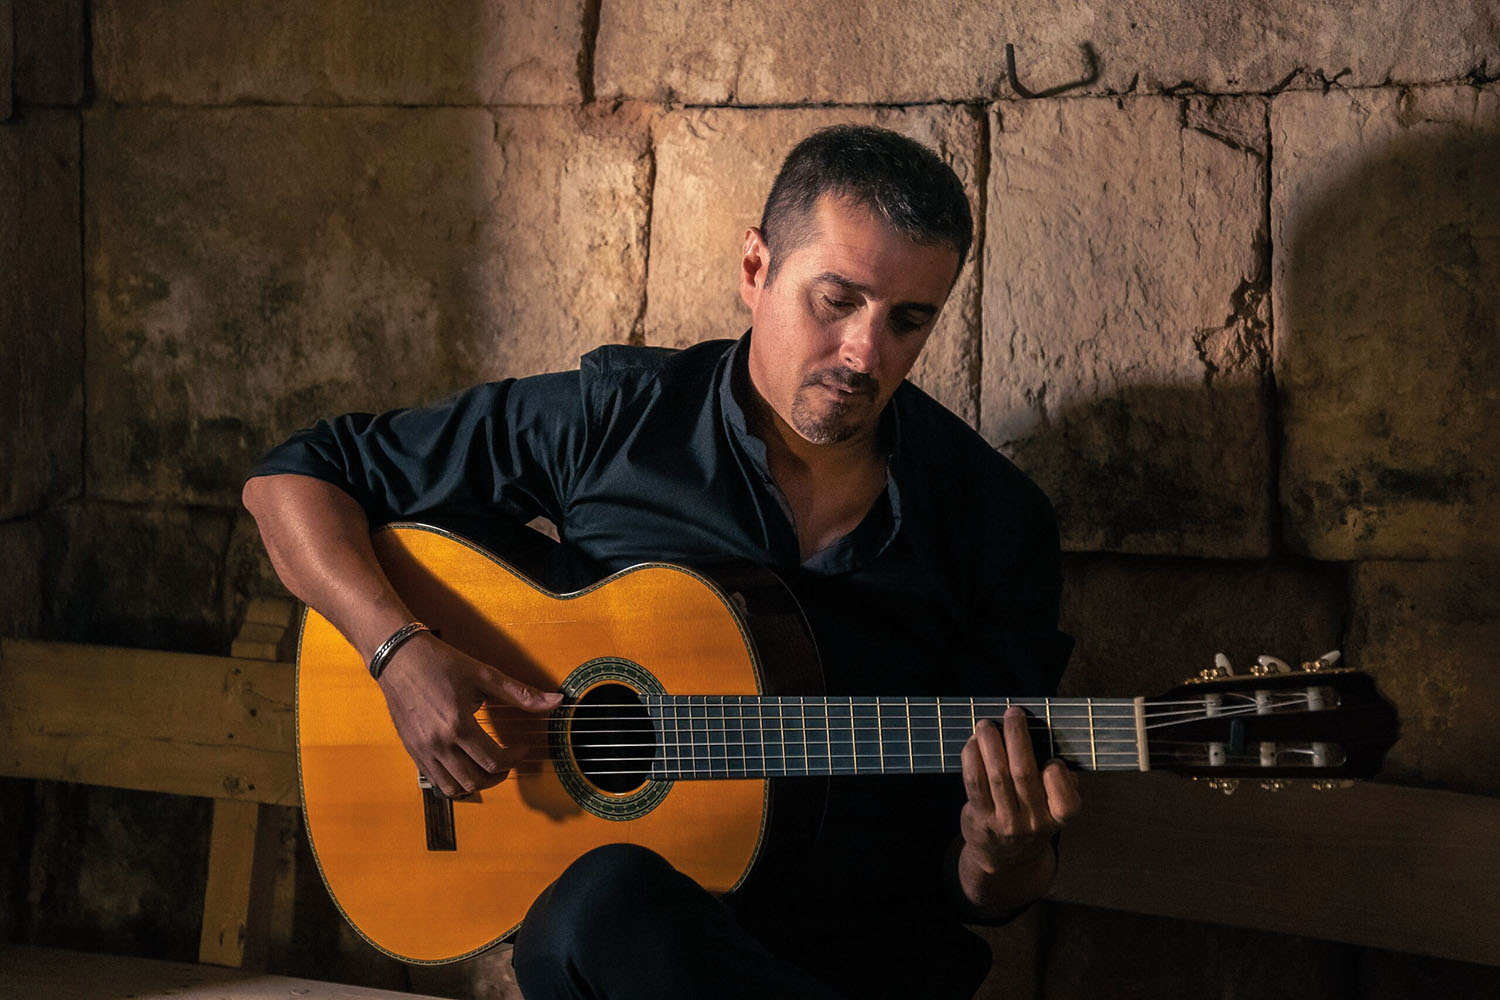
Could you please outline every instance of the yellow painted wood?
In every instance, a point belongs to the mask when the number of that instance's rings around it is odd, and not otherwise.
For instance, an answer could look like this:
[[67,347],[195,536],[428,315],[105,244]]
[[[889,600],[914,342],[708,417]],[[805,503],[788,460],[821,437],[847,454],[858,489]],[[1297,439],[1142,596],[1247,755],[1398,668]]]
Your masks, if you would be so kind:
[[1172,775],[1078,774],[1085,810],[1062,836],[1060,872],[1051,897],[1063,901],[1293,934],[1500,966],[1500,798],[1369,783],[1318,793],[1301,783],[1272,794],[1247,781],[1230,797]]
[[0,944],[0,997],[24,1000],[182,1000],[413,1000],[415,994],[249,972],[195,964],[14,945]]
[[[381,695],[354,649],[321,617],[308,615],[299,664],[299,744],[306,820],[323,876],[355,928],[378,946],[412,961],[444,961],[482,949],[513,930],[537,895],[575,858],[598,845],[625,841],[652,847],[710,890],[727,890],[743,877],[758,848],[765,815],[764,780],[677,782],[657,808],[639,819],[615,822],[589,814],[573,801],[550,766],[513,777],[454,808],[458,851],[427,852],[417,770],[398,740]],[[377,533],[377,552],[397,588],[419,619],[440,629],[444,640],[541,688],[552,690],[578,666],[603,655],[626,658],[647,668],[670,693],[716,694],[757,693],[755,670],[735,619],[701,580],[677,569],[657,568],[632,570],[589,592],[564,599],[539,589],[475,549],[431,532],[406,530]]]
[[293,708],[294,674],[290,664],[110,647],[0,639],[0,775],[51,779],[126,788],[283,804],[297,804]]

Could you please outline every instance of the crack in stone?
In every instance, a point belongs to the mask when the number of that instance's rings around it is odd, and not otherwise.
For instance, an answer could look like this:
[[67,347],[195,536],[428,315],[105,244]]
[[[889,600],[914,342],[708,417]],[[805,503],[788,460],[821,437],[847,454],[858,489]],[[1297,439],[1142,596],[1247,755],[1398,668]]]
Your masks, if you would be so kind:
[[1264,375],[1270,369],[1270,352],[1266,337],[1268,324],[1261,314],[1266,298],[1266,290],[1260,280],[1244,278],[1231,295],[1231,310],[1223,326],[1197,329],[1193,338],[1194,348],[1204,368],[1204,384],[1211,387],[1216,377],[1248,370]]

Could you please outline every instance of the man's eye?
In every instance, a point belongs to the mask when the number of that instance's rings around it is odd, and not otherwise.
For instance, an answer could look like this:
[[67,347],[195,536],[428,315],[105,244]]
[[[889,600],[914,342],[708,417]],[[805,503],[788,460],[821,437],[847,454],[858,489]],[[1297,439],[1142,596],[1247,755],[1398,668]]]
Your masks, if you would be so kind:
[[853,303],[845,300],[836,300],[825,295],[822,300],[828,307],[838,310],[844,310],[852,307]]

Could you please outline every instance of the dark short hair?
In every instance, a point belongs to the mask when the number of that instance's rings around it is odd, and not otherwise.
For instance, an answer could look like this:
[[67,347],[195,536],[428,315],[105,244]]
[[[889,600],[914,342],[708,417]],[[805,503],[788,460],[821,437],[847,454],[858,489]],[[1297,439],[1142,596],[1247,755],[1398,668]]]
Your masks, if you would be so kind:
[[973,221],[966,193],[954,171],[926,146],[890,130],[874,126],[839,125],[822,129],[801,140],[785,159],[768,196],[759,227],[771,256],[765,283],[771,284],[785,256],[814,239],[814,209],[824,194],[846,198],[876,214],[909,239],[920,244],[949,246],[958,252],[960,269],[972,244]]

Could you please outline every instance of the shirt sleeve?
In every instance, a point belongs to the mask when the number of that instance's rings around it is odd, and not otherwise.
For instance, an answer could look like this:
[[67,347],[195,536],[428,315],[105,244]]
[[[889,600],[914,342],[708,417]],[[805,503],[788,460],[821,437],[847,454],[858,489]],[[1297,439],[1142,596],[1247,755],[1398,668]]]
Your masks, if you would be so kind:
[[395,410],[380,414],[352,413],[326,420],[296,433],[251,469],[250,477],[291,473],[322,479],[349,493],[376,524],[437,510],[482,517],[499,513],[523,520],[542,515],[558,523],[562,518],[587,445],[589,423],[577,372],[549,374],[482,384],[432,406]]

